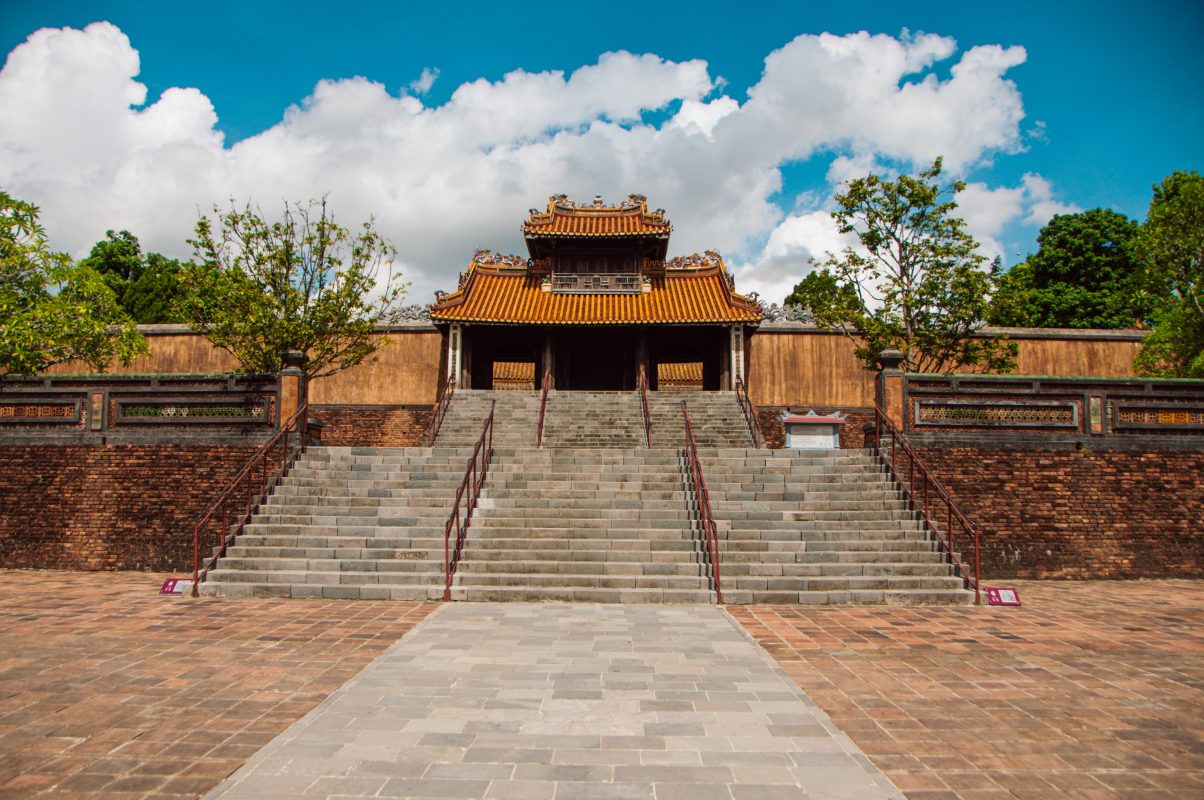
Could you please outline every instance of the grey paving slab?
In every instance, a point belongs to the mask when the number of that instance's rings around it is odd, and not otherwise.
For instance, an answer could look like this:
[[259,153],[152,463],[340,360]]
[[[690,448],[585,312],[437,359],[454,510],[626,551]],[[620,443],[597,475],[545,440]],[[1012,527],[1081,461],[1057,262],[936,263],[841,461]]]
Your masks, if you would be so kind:
[[207,795],[207,800],[246,800],[353,797],[426,798],[508,798],[560,800],[575,798],[690,798],[789,798],[811,800],[900,798],[904,797],[720,608],[709,606],[481,603],[446,604]]

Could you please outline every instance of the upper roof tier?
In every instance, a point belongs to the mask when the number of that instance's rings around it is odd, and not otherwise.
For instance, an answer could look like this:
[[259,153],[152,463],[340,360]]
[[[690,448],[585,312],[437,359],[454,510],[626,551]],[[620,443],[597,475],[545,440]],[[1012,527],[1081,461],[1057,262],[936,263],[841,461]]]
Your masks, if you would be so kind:
[[552,238],[640,238],[669,239],[672,228],[663,210],[649,212],[646,197],[633,193],[624,201],[616,205],[604,205],[600,196],[595,197],[591,204],[580,204],[570,200],[564,194],[550,197],[546,213],[531,209],[528,219],[523,223],[522,230],[527,241]]

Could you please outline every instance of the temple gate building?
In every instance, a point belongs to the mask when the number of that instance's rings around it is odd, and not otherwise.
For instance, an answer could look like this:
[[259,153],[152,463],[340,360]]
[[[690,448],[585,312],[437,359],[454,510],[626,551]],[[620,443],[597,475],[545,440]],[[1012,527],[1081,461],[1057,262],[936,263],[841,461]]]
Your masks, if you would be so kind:
[[540,389],[547,373],[554,388],[564,390],[634,390],[645,376],[650,389],[731,389],[745,374],[747,333],[763,319],[757,299],[737,293],[721,256],[714,252],[665,260],[672,227],[663,210],[649,211],[645,196],[632,195],[618,205],[605,205],[599,196],[590,204],[577,204],[560,195],[550,198],[546,211],[532,210],[522,227],[530,258],[501,255],[485,249],[477,252],[454,293],[440,294],[430,310],[431,321],[446,330],[445,371],[461,388]]

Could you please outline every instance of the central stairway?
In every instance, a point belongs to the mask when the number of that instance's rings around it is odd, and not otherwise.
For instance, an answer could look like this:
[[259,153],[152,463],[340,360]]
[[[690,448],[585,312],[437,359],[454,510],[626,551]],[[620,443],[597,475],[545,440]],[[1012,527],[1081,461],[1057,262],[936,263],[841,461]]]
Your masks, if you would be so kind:
[[485,600],[708,603],[716,597],[682,449],[685,400],[696,435],[718,529],[722,586],[727,603],[965,603],[973,599],[875,457],[869,451],[773,451],[755,448],[733,392],[667,392],[648,395],[653,445],[647,448],[638,392],[551,392],[548,397],[542,448],[535,448],[540,398],[536,392],[456,391],[433,448],[309,448],[200,589],[205,594],[382,599],[437,599],[443,596],[444,527],[466,463],[491,407],[494,411],[494,455],[451,590],[453,600]]

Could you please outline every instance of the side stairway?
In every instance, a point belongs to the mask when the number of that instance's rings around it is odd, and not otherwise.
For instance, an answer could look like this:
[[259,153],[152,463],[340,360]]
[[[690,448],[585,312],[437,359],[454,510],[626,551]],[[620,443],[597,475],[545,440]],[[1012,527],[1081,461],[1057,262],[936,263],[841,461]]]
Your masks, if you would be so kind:
[[718,529],[722,586],[727,603],[879,604],[968,603],[974,599],[929,533],[917,519],[873,452],[862,450],[790,451],[741,449],[699,451]]
[[265,596],[413,600],[442,598],[444,579],[444,525],[471,450],[466,448],[358,448],[321,447],[308,449],[200,587],[201,594],[229,596]]

